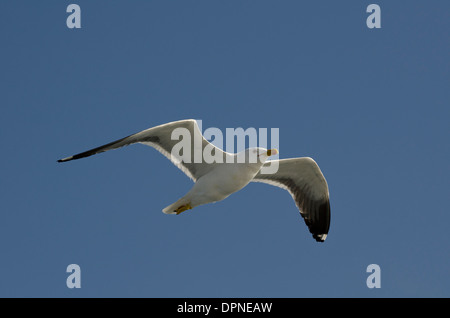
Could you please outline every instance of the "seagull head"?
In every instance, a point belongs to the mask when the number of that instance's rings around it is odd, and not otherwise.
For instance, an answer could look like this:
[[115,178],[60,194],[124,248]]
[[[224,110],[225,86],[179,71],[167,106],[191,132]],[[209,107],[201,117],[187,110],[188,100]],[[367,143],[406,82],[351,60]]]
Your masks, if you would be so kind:
[[267,157],[273,156],[278,154],[278,150],[274,148],[268,150],[264,148],[256,148],[258,153],[258,155],[257,156],[259,161],[264,162],[269,158]]
[[256,148],[249,148],[242,152],[237,154],[238,163],[244,163],[257,164],[262,165],[268,158],[269,157],[278,154],[278,150],[274,148],[275,149],[270,149],[268,150],[264,148],[258,147],[254,147]]

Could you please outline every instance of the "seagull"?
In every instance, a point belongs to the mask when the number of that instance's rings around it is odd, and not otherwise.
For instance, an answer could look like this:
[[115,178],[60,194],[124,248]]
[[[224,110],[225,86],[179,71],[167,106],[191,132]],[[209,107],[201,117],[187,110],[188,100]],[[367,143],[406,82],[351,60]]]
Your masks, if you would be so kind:
[[[313,238],[318,242],[324,242],[328,234],[330,223],[330,207],[328,186],[324,176],[316,162],[311,158],[305,157],[275,160],[266,160],[271,156],[278,154],[278,149],[250,148],[236,154],[226,152],[215,146],[203,137],[195,119],[176,121],[153,127],[90,150],[58,160],[58,162],[66,162],[87,157],[107,151],[138,143],[153,147],[170,160],[190,178],[194,181],[194,185],[189,192],[174,203],[163,209],[165,214],[178,214],[204,204],[221,201],[246,186],[251,182],[261,182],[287,190],[292,197]],[[180,128],[189,134],[194,141],[189,144],[191,148],[183,149],[184,155],[180,155],[181,151],[172,151],[180,141],[173,137],[173,132]],[[199,149],[202,155],[207,150],[214,154],[214,158],[223,159],[214,161],[195,158],[195,154]],[[278,170],[274,173],[263,173],[263,167],[267,168],[273,163],[278,164]],[[258,160],[251,161],[255,156]]]

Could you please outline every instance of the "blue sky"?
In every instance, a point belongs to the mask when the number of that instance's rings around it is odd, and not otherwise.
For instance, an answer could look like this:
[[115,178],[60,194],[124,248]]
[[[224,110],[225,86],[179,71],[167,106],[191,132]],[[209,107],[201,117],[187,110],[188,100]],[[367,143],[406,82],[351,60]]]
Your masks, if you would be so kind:
[[[449,212],[449,105],[449,1],[377,1],[381,8],[381,29],[368,29],[366,7],[373,2],[352,1],[80,1],[82,29],[67,29],[66,22],[68,1],[0,1],[1,112],[0,297],[450,297]],[[280,128],[280,158],[308,156],[316,160],[329,183],[332,216],[330,231],[325,244],[314,242],[287,191],[255,182],[222,202],[199,207],[175,217],[160,211],[186,193],[193,183],[156,150],[139,145],[60,165],[56,160],[109,142],[159,124],[187,118],[202,119],[203,128]],[[66,266],[77,263],[81,269],[81,289],[70,289],[66,285]],[[366,288],[367,265],[378,264],[381,269],[381,289]]]

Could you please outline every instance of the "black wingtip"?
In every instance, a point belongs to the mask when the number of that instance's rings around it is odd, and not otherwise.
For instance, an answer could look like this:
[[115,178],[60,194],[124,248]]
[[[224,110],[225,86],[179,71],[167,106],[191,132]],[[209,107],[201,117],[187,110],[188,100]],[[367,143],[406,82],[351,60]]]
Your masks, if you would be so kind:
[[327,235],[328,234],[318,234],[320,235],[314,234],[313,237],[316,241],[321,243],[325,242]]
[[306,224],[307,224],[311,234],[316,241],[323,243],[326,239],[329,231],[330,223],[330,204],[328,199],[320,205],[312,215],[314,216],[314,220],[305,219]]
[[72,156],[70,157],[69,157],[57,160],[57,162],[64,162],[69,161],[75,158]]

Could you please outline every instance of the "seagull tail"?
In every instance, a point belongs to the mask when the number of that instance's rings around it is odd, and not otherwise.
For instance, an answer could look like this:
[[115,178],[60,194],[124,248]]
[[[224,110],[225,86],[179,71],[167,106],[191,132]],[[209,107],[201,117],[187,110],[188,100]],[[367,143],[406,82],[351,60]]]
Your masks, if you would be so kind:
[[190,205],[190,200],[188,200],[185,196],[174,203],[168,206],[162,210],[163,213],[168,214],[177,214],[177,209],[181,208],[179,207]]

